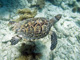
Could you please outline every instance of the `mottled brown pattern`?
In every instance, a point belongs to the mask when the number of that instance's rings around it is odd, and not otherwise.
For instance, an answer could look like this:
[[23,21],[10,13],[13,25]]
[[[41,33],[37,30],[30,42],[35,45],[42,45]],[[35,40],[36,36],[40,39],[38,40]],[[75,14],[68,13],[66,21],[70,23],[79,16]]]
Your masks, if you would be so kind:
[[35,18],[31,18],[18,22],[20,23],[15,23],[13,27],[13,29],[17,34],[24,35],[22,36],[28,38],[33,39],[31,38],[36,39],[37,39],[45,37],[49,32],[52,25],[54,25],[58,20],[59,22],[60,17],[61,19],[61,14],[59,14],[57,15],[51,19],[49,20],[45,18],[41,17]]
[[20,32],[26,33],[25,34],[29,37],[38,38],[41,38],[47,35],[50,29],[50,25],[48,20],[44,18],[32,18],[30,19],[19,27],[22,27],[20,28]]

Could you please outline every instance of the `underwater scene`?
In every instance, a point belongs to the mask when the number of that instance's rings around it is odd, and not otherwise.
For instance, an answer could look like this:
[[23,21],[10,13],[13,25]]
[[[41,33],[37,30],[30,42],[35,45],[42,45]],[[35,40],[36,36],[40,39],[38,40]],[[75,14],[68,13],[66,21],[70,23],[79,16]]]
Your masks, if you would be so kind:
[[80,0],[0,0],[0,60],[80,60]]

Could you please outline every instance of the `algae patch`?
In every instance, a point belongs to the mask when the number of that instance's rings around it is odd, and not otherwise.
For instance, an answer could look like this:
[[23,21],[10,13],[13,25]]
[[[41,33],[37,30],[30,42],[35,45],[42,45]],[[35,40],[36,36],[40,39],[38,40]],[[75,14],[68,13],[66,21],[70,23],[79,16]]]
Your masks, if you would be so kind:
[[14,59],[17,60],[39,60],[42,55],[40,52],[35,52],[35,51],[37,47],[36,48],[37,44],[36,46],[35,42],[27,41],[27,43],[22,43],[22,45],[20,49],[19,50],[21,54],[18,58]]
[[17,14],[19,14],[19,18],[18,18],[14,20],[11,21],[15,21],[18,22],[23,20],[26,19],[35,17],[37,13],[37,9],[34,9],[32,12],[30,9],[26,8],[22,9],[18,9]]

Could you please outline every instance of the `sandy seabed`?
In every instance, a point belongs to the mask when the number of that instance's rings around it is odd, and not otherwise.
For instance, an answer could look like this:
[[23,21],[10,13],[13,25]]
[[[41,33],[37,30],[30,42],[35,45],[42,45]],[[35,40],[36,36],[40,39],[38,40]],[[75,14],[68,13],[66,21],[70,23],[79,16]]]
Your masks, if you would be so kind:
[[[48,2],[46,2],[46,4],[44,8],[43,7],[42,11],[38,11],[37,15],[34,17],[44,17],[49,18],[49,19],[58,14],[62,14],[62,17],[59,22],[58,22],[50,29],[56,32],[58,38],[58,42],[57,46],[52,52],[54,56],[51,56],[50,53],[50,48],[49,50],[50,46],[50,36],[46,36],[45,38],[41,39],[40,39],[46,47],[43,52],[43,58],[42,56],[41,60],[51,60],[49,59],[54,60],[80,60],[79,55],[80,57],[80,14],[76,12],[77,13],[74,13],[70,10],[72,9],[68,9],[64,10],[61,8],[57,6],[55,6]],[[10,19],[11,21],[11,19],[16,17],[18,15],[14,12],[16,11],[14,8],[14,11],[10,11],[6,8],[8,7],[5,7],[5,6],[1,8],[0,11],[0,60],[13,60],[17,57],[19,56],[20,52],[19,52],[17,47],[18,47],[19,44],[18,44],[14,46],[12,46],[10,42],[6,43],[4,43],[2,42],[9,41],[11,38],[12,37],[16,34],[12,31],[10,30],[9,29],[8,23]]]

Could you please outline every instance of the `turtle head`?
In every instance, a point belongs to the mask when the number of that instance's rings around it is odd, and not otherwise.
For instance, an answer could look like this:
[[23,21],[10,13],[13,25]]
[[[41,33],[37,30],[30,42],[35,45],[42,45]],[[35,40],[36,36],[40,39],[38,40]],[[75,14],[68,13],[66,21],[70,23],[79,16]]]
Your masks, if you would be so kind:
[[62,14],[59,14],[55,16],[51,19],[50,18],[50,23],[54,25],[54,24],[60,20],[62,16]]
[[59,21],[62,16],[62,14],[59,14],[55,16],[56,21]]

